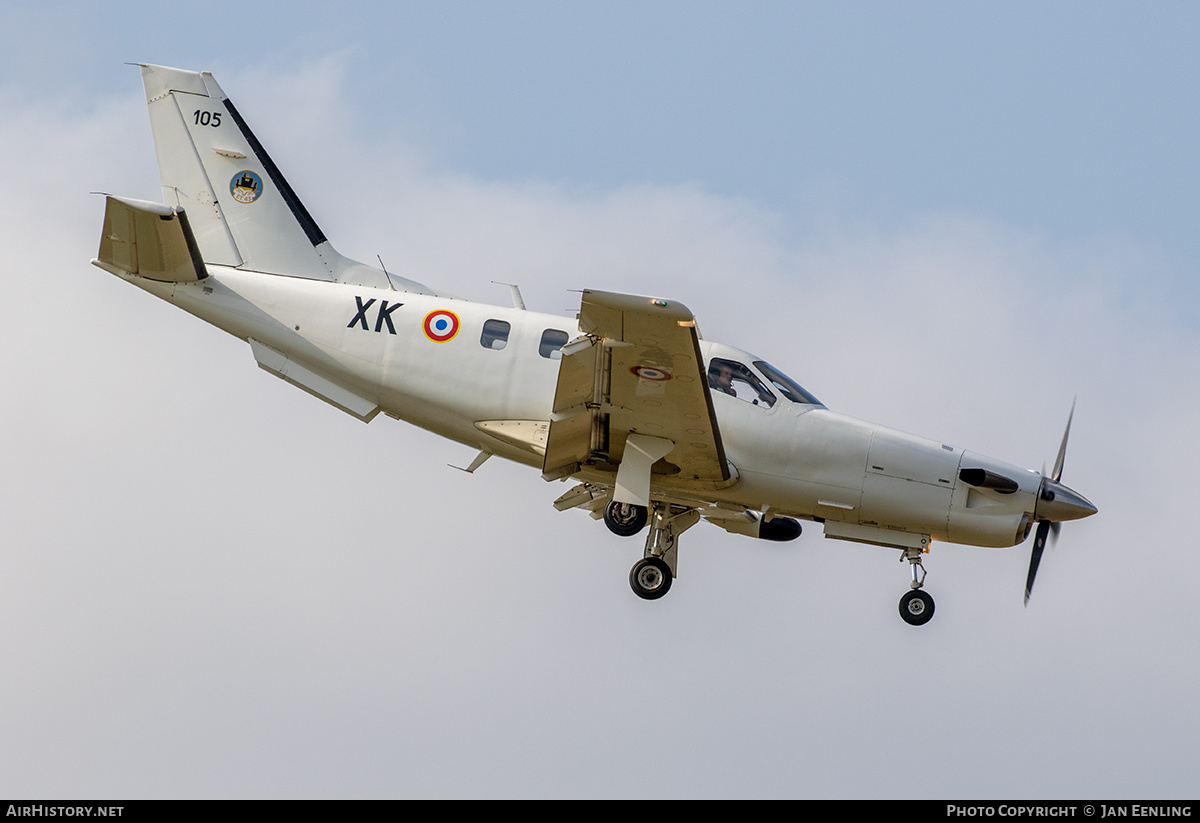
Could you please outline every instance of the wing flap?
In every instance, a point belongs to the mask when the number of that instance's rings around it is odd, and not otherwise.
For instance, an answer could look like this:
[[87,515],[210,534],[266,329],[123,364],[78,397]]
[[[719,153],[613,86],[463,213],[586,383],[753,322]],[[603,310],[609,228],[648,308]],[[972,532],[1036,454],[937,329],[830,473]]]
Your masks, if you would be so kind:
[[587,290],[583,294],[580,315],[581,345],[569,344],[561,363],[546,450],[545,473],[548,477],[562,476],[578,464],[616,471],[624,456],[626,440],[631,434],[671,441],[673,447],[653,465],[652,474],[678,475],[680,480],[723,483],[731,478],[705,378],[694,317],[686,306],[673,301]]

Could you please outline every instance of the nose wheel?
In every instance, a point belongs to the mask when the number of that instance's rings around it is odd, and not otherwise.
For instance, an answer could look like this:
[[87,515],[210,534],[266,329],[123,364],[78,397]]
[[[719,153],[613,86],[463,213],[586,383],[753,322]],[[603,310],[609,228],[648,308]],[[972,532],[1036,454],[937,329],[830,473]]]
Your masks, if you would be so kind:
[[918,588],[907,593],[900,599],[899,606],[900,615],[907,624],[916,626],[923,625],[931,619],[934,613],[934,600],[929,594]]

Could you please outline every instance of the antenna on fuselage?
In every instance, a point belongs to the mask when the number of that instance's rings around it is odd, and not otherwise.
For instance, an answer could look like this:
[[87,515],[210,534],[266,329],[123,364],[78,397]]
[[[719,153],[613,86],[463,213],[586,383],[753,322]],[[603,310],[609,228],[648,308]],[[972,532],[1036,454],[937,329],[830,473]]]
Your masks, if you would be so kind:
[[494,284],[507,286],[510,288],[513,302],[514,308],[524,311],[526,307],[520,292],[518,286],[514,284],[505,283],[498,281],[490,281]]
[[391,290],[396,291],[394,284],[392,282],[390,274],[387,270],[385,265],[382,260],[380,255],[377,253],[377,259],[379,263]]

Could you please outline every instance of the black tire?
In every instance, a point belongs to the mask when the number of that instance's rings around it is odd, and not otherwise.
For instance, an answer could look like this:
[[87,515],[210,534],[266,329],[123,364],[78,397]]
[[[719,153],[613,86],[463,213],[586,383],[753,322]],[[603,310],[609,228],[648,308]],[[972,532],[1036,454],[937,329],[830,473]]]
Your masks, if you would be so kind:
[[899,606],[900,615],[908,624],[916,626],[924,625],[933,617],[935,608],[934,601],[930,595],[922,590],[918,589],[909,591],[900,599]]
[[668,565],[661,558],[651,557],[639,561],[633,567],[629,577],[630,585],[636,595],[647,600],[655,600],[661,598],[669,591],[672,580],[672,574]]
[[648,513],[645,507],[634,504],[618,503],[614,501],[607,505],[604,512],[604,521],[607,527],[616,535],[626,537],[635,535],[645,527],[648,519]]

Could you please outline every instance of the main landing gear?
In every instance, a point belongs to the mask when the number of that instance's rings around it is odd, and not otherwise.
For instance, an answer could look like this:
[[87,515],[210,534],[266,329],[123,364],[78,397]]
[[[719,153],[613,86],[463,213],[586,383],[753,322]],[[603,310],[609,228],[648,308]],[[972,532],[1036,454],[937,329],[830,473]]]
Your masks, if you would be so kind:
[[614,502],[609,502],[604,511],[604,521],[607,527],[616,535],[626,537],[635,535],[645,527],[648,517],[647,508],[634,504]]
[[921,560],[921,549],[909,548],[904,550],[904,556],[901,560],[908,560],[911,565],[912,577],[911,590],[900,599],[899,606],[900,615],[906,623],[916,626],[925,625],[933,616],[935,607],[933,598],[922,589],[925,573]]
[[604,519],[609,529],[620,536],[631,536],[642,530],[648,524],[650,528],[645,544],[644,555],[632,568],[629,578],[632,591],[645,600],[657,600],[667,593],[676,574],[678,536],[700,520],[700,515],[695,509],[661,502],[651,502],[649,510],[645,507],[613,501],[605,508]]
[[633,567],[630,573],[629,579],[632,590],[640,597],[647,600],[659,599],[669,591],[673,577],[672,571],[665,561],[657,557],[647,557],[637,562]]

